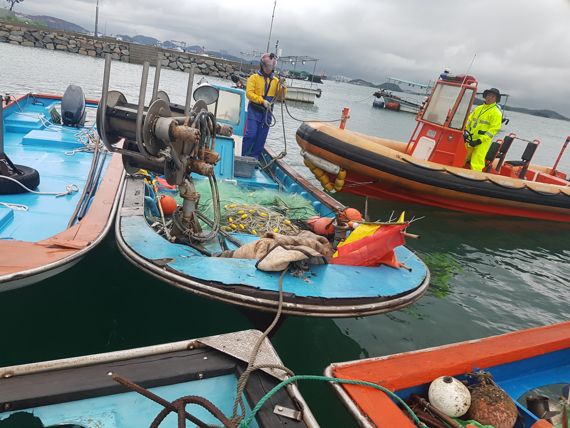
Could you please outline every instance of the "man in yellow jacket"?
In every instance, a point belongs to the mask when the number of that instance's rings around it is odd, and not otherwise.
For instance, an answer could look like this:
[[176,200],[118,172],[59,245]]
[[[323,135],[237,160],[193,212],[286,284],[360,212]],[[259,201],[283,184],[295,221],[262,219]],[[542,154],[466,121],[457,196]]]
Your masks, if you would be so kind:
[[272,120],[272,110],[273,102],[277,96],[281,96],[285,94],[284,79],[280,80],[274,73],[277,60],[276,56],[272,53],[265,53],[261,57],[259,70],[248,78],[246,86],[246,95],[249,100],[245,134],[243,139],[242,152],[242,156],[250,156],[258,158],[263,150]]
[[502,112],[496,103],[500,101],[501,95],[498,89],[492,88],[484,91],[483,96],[485,103],[475,108],[468,118],[464,134],[464,138],[467,149],[467,160],[472,170],[481,171],[485,165],[485,158],[495,134],[500,130],[502,121]]

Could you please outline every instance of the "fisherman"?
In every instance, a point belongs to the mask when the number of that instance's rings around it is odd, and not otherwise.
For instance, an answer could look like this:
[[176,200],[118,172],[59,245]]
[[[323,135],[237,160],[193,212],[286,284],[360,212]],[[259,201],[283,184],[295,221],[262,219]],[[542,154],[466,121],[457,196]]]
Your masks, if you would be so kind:
[[500,129],[502,120],[502,112],[497,103],[501,100],[501,95],[499,90],[495,88],[484,90],[483,95],[485,103],[475,108],[468,118],[464,133],[464,138],[467,150],[467,156],[466,161],[472,170],[482,171],[485,166],[485,159],[493,138]]
[[272,109],[274,100],[277,96],[284,97],[285,91],[285,79],[275,76],[274,71],[277,60],[276,56],[272,53],[265,53],[261,57],[259,70],[248,78],[246,86],[246,95],[249,100],[245,135],[243,139],[242,155],[258,158],[263,150],[272,120]]

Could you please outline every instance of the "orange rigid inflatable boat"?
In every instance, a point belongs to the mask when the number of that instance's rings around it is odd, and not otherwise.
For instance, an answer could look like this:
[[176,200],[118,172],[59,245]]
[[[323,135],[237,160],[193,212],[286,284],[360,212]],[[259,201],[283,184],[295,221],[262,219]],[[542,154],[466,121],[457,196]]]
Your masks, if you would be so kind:
[[[553,167],[538,166],[530,162],[541,141],[521,140],[514,133],[492,143],[487,155],[487,165],[481,173],[464,167],[467,153],[463,136],[463,131],[477,91],[477,81],[470,76],[462,76],[461,80],[438,80],[430,97],[416,118],[417,126],[408,143],[374,137],[317,122],[304,122],[297,131],[296,137],[306,164],[310,168],[326,189],[385,199],[399,200],[467,212],[514,216],[565,222],[570,222],[570,184],[565,174],[556,169],[570,138],[566,139]],[[509,150],[516,140],[528,143],[520,161],[505,160]]]

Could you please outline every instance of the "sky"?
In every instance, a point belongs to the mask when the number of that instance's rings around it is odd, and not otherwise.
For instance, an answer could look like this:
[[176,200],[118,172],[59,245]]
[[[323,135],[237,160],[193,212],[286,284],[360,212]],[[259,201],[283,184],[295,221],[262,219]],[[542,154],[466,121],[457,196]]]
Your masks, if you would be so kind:
[[[425,83],[435,79],[446,67],[454,74],[471,74],[477,78],[481,89],[495,87],[510,95],[509,105],[551,109],[570,117],[570,0],[481,0],[474,2],[458,0],[277,0],[270,44],[272,52],[278,39],[283,55],[304,55],[319,58],[316,70],[329,76],[340,74],[382,84],[388,76]],[[144,35],[163,40],[179,40],[202,46],[209,50],[224,50],[234,55],[265,51],[267,47],[274,0],[100,0],[99,30],[112,34]],[[25,0],[15,6],[15,10],[23,13],[48,15],[68,20],[93,32],[96,0]]]

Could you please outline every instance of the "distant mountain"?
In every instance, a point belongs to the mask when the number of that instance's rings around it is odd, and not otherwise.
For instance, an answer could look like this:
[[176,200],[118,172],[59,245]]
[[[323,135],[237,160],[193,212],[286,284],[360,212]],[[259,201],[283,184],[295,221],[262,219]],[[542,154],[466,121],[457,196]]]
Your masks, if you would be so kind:
[[376,86],[377,88],[392,91],[399,92],[403,92],[401,88],[396,84],[387,82],[381,84]]
[[137,35],[132,37],[127,35],[119,34],[117,34],[116,37],[119,37],[121,40],[129,42],[147,45],[156,46],[160,46],[161,42],[157,39],[155,38],[142,35]]
[[21,18],[25,20],[29,19],[31,21],[42,24],[46,26],[51,29],[58,30],[74,32],[89,34],[90,32],[84,28],[80,26],[70,22],[57,18],[49,16],[39,15],[29,15],[17,13],[16,15]]
[[[519,112],[525,114],[536,116],[561,120],[570,121],[570,118],[564,116],[552,110],[546,109],[532,109],[520,107],[516,107],[507,105],[508,106],[504,106],[504,110],[509,111]],[[484,101],[476,97],[474,104],[479,105],[484,103]]]
[[353,80],[349,80],[348,83],[360,86],[377,87],[376,85],[370,82],[366,81],[362,79],[351,79]]

